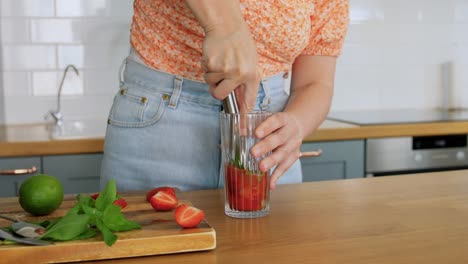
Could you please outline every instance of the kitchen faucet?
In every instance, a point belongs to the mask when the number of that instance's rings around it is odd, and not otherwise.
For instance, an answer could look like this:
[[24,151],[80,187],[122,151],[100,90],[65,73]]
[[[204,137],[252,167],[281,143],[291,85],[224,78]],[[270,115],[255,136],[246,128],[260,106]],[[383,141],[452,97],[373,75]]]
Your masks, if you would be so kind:
[[57,108],[55,111],[51,110],[46,114],[45,119],[47,120],[50,115],[55,121],[55,124],[60,126],[61,125],[62,125],[63,116],[61,112],[61,95],[63,86],[67,73],[70,68],[74,70],[79,77],[79,73],[77,69],[74,65],[70,64],[65,68],[60,84],[57,97]]

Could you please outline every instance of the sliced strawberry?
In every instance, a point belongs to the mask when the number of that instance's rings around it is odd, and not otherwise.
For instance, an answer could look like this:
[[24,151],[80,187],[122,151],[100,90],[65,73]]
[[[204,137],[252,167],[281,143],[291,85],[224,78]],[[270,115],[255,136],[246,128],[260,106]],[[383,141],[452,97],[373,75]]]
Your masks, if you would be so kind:
[[203,210],[194,207],[186,204],[181,205],[176,208],[175,212],[175,219],[178,224],[182,227],[187,228],[192,228],[198,226],[203,219],[205,218],[205,214]]
[[124,198],[120,198],[116,200],[112,203],[119,206],[122,208],[122,209],[126,207],[127,205],[127,203],[125,199]]
[[165,186],[157,188],[156,188],[148,192],[146,196],[148,202],[149,200],[150,202],[151,197],[153,197],[156,193],[160,191],[164,191],[176,197],[174,188]]
[[[112,203],[119,206],[123,209],[124,208],[127,206],[127,203],[125,199],[123,198],[119,198],[117,199]],[[98,193],[91,195],[91,198],[95,200],[99,197],[100,193]]]
[[178,204],[178,200],[174,194],[164,191],[158,191],[157,193],[150,198],[150,202],[153,208],[158,211],[169,211],[176,208]]

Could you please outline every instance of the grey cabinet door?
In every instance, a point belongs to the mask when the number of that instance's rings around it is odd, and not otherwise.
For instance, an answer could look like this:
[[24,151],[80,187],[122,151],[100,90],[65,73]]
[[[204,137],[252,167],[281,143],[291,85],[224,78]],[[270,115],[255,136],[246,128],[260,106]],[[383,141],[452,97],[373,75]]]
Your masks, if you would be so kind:
[[[0,171],[8,170],[21,169],[31,169],[34,165],[37,169],[36,173],[40,173],[42,171],[41,166],[41,157],[19,157],[17,158],[0,158]],[[24,174],[22,175],[0,175],[0,197],[8,197],[17,196],[21,183],[33,174]]]
[[364,140],[353,140],[351,141],[336,141],[328,142],[304,143],[301,147],[301,151],[311,151],[321,149],[324,151],[320,157],[301,158],[303,177],[303,182],[314,181],[359,178],[364,177],[364,169],[365,155]]
[[65,194],[85,193],[98,192],[99,190],[100,171],[102,158],[102,154],[82,154],[78,155],[68,155],[46,156],[43,157],[43,173],[57,177],[62,182]]

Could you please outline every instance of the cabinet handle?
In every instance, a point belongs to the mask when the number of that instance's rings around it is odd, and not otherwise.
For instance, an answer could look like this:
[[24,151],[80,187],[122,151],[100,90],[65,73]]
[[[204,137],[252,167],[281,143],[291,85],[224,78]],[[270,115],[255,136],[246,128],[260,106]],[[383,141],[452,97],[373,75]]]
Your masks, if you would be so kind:
[[22,169],[4,170],[0,170],[0,175],[19,175],[35,173],[37,170],[38,169],[34,166],[33,166],[29,169]]
[[301,152],[301,158],[305,158],[316,157],[321,156],[323,152],[321,149],[315,151]]

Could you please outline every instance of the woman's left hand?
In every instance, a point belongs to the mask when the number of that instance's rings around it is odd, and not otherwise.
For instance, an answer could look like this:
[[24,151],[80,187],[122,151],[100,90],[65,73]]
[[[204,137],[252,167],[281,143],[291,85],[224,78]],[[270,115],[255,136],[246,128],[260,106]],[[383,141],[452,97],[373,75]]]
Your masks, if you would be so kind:
[[271,176],[270,187],[273,190],[276,186],[276,182],[293,164],[300,156],[300,146],[302,142],[302,136],[300,123],[294,114],[287,112],[280,112],[272,115],[260,125],[255,131],[256,137],[263,139],[255,145],[251,150],[251,154],[256,158],[261,157],[272,150],[272,154],[266,157],[260,162],[259,167],[261,171],[265,172],[276,166],[275,170]]

